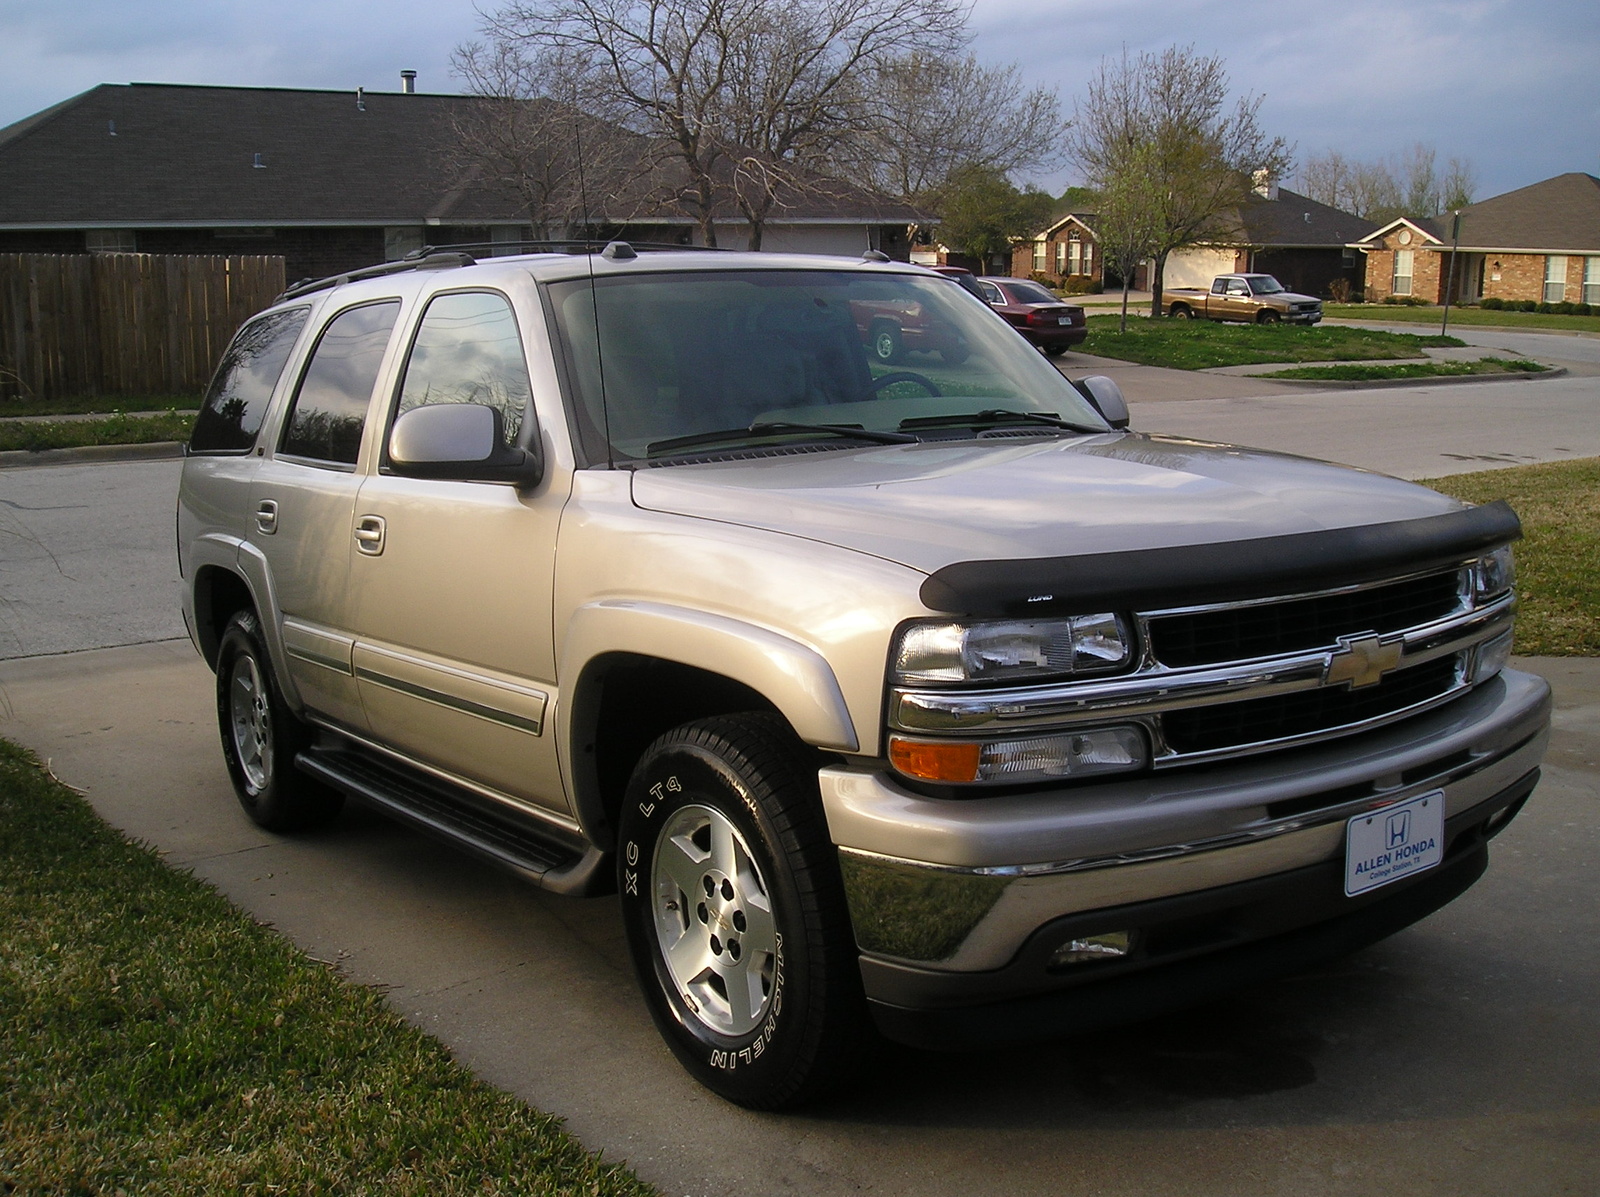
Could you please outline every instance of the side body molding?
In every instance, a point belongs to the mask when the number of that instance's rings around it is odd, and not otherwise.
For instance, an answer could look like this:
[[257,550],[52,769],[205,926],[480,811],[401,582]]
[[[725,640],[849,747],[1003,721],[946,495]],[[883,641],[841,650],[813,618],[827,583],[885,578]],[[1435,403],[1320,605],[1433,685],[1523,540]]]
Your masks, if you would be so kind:
[[[602,600],[579,608],[571,618],[560,654],[558,673],[564,687],[580,676],[586,664],[601,654],[623,652],[663,659],[717,673],[755,689],[773,703],[804,741],[818,747],[853,753],[859,750],[859,741],[841,690],[828,662],[812,648],[777,633],[739,620],[667,604],[628,600]],[[570,745],[570,704],[556,704],[559,744]]]

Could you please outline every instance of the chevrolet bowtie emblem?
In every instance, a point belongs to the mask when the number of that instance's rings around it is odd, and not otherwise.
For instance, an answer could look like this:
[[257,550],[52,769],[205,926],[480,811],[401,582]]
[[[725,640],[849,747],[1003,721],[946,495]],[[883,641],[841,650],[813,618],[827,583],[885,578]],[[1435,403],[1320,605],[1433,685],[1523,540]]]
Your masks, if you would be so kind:
[[1386,673],[1399,667],[1404,647],[1400,639],[1385,643],[1377,634],[1353,638],[1340,637],[1340,647],[1329,655],[1325,668],[1323,685],[1346,684],[1353,688],[1360,688],[1378,683]]

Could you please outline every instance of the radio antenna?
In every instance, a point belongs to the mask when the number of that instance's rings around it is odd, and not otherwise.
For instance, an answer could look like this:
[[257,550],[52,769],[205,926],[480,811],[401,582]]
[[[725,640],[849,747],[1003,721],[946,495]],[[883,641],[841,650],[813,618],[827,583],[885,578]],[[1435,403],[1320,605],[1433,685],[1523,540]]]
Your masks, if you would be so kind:
[[592,311],[595,330],[595,349],[600,393],[602,424],[608,468],[615,469],[615,465],[610,426],[603,353],[601,321],[597,295],[593,245],[590,232],[590,219],[583,162],[580,112],[577,101],[577,89],[574,83],[572,109],[577,172],[583,223],[583,239],[589,275]]

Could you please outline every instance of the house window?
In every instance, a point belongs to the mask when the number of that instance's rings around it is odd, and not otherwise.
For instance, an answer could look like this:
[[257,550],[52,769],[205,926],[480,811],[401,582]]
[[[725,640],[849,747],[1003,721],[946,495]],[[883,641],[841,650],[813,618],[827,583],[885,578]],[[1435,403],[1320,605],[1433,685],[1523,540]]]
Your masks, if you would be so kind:
[[1082,243],[1078,237],[1074,236],[1069,243],[1068,254],[1068,273],[1075,275],[1083,273],[1082,256]]
[[1594,305],[1600,305],[1600,256],[1590,256],[1585,258],[1585,265],[1583,283],[1582,302]]
[[132,253],[137,252],[135,231],[130,229],[92,229],[85,231],[86,250],[91,253]]
[[1083,242],[1082,267],[1081,273],[1085,275],[1091,275],[1093,272],[1093,242]]
[[1412,294],[1414,250],[1400,249],[1394,252],[1394,266],[1392,284],[1392,293],[1396,295],[1408,295]]
[[1543,292],[1543,300],[1548,303],[1557,303],[1564,300],[1567,268],[1567,257],[1563,255],[1551,255],[1546,257],[1546,267]]
[[1043,239],[1034,241],[1033,248],[1033,271],[1044,273],[1047,267],[1046,248],[1047,244]]
[[1058,274],[1069,274],[1067,267],[1067,254],[1068,250],[1067,243],[1057,241],[1055,245],[1055,269]]

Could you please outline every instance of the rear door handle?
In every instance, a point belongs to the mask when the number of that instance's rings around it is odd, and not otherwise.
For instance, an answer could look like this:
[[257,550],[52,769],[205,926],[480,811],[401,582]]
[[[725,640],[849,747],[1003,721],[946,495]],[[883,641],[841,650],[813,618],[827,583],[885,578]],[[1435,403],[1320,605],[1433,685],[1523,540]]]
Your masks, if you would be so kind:
[[262,534],[270,535],[277,531],[278,505],[274,500],[261,500],[255,514],[256,526]]
[[366,555],[374,556],[381,555],[384,549],[386,528],[385,520],[380,516],[366,515],[358,518],[354,533],[357,543],[358,551]]

